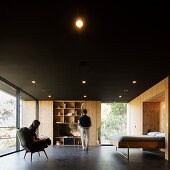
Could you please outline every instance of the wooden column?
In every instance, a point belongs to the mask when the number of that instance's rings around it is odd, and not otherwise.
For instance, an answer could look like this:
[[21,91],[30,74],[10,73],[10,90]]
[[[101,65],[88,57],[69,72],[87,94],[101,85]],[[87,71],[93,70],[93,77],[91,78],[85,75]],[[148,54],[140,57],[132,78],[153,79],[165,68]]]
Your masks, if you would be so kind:
[[97,127],[100,126],[101,122],[101,102],[99,101],[85,101],[85,107],[87,110],[87,114],[91,119],[91,126],[89,130],[89,146],[97,146]]

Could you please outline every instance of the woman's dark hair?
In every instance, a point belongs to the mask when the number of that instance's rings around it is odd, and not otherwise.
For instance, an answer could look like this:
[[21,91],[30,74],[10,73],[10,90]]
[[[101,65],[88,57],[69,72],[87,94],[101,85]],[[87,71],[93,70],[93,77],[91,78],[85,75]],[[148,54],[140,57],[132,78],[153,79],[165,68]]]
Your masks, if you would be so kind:
[[40,123],[38,120],[34,120],[31,125],[33,128],[37,129],[39,127]]
[[85,109],[84,108],[82,112],[84,113],[82,114],[87,114],[87,110]]

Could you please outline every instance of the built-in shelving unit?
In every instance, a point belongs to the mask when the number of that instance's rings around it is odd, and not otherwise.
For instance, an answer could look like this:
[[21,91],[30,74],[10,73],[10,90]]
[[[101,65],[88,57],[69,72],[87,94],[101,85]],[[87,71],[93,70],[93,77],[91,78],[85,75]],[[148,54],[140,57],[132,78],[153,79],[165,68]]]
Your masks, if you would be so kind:
[[80,117],[84,108],[84,101],[54,101],[53,106],[53,110],[54,130],[54,144],[59,145],[81,145],[81,140],[80,135],[76,136],[77,135],[71,136],[60,136],[60,131],[59,129],[61,124],[64,125],[71,125],[76,127],[78,125]]

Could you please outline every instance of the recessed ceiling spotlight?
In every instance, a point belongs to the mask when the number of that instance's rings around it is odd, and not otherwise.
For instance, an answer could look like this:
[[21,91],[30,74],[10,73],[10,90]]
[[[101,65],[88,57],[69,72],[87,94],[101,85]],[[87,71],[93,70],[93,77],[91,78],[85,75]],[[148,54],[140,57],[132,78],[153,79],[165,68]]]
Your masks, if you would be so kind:
[[80,29],[82,28],[84,24],[82,19],[77,19],[76,22],[76,27]]
[[123,97],[121,96],[120,94],[119,98]]
[[51,95],[48,95],[49,98],[51,98]]
[[86,81],[84,80],[83,79],[82,84],[86,84]]
[[32,84],[35,84],[37,82],[34,80],[32,80]]
[[85,98],[88,96],[84,95],[84,99]]
[[124,92],[128,92],[127,88],[126,90],[125,88]]
[[135,79],[134,81],[132,81],[133,84],[137,84],[136,83]]

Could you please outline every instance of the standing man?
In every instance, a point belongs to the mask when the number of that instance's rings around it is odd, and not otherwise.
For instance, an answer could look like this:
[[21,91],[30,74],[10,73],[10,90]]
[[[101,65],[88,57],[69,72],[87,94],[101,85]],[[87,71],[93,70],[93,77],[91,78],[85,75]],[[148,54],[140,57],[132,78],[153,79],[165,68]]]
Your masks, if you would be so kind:
[[82,150],[88,150],[88,132],[89,128],[91,125],[90,117],[87,116],[86,113],[87,115],[87,110],[85,109],[83,109],[82,113],[83,115],[81,116],[79,122],[81,123],[79,123],[81,135],[82,145]]

